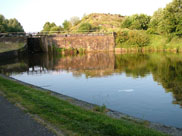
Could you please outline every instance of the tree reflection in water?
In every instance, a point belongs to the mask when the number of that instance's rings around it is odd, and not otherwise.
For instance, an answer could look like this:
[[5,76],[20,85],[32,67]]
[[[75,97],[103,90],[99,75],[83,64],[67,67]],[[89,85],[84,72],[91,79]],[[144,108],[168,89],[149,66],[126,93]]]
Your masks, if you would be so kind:
[[4,74],[9,75],[18,73],[27,72],[30,74],[44,73],[44,72],[65,70],[70,71],[74,74],[73,75],[78,77],[84,74],[87,78],[108,76],[112,76],[113,74],[117,74],[126,73],[127,76],[135,78],[140,77],[144,77],[149,74],[153,74],[153,79],[160,84],[165,88],[166,92],[172,92],[174,100],[173,99],[173,104],[179,104],[182,108],[182,55],[178,54],[160,53],[136,54],[123,54],[103,53],[90,53],[83,55],[66,56],[55,53],[43,54],[38,54],[27,56],[20,57],[20,58],[8,61],[0,61],[0,72]]

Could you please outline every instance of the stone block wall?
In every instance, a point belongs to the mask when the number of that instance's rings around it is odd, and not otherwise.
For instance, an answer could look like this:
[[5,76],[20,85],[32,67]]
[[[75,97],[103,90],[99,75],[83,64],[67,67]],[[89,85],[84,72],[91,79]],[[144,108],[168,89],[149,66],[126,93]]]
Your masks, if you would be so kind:
[[70,48],[79,49],[81,48],[86,50],[87,51],[113,51],[115,46],[115,41],[114,34],[67,34],[65,35],[57,35],[45,36],[41,37],[41,41],[42,45],[41,45],[43,50],[46,51],[53,46],[55,46],[59,48],[66,48],[66,49]]

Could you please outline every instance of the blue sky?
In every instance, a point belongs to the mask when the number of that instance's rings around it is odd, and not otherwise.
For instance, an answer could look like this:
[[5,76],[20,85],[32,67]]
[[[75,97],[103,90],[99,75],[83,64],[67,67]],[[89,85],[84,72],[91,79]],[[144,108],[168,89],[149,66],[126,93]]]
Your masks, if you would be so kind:
[[43,26],[46,21],[54,22],[58,25],[61,25],[62,23],[65,19],[69,19],[73,16],[77,16],[81,18],[84,14],[95,13],[108,13],[126,15],[131,15],[137,13],[144,13],[150,15],[159,8],[165,7],[166,4],[172,1],[173,0],[89,0],[91,1],[85,0],[32,0],[0,0],[0,14],[2,14],[7,18],[17,18],[24,28],[26,32],[36,32],[41,30]]

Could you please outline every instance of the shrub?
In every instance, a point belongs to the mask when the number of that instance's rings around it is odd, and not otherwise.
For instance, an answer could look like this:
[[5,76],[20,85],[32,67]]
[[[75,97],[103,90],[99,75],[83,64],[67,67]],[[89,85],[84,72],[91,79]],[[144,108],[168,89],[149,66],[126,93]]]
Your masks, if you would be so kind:
[[128,36],[129,38],[128,43],[132,45],[139,45],[137,46],[141,47],[145,46],[149,44],[149,39],[147,35],[143,32],[138,31],[134,30],[135,31],[130,31],[128,32]]
[[79,32],[88,32],[92,30],[92,25],[89,23],[83,23],[79,26],[78,31]]
[[122,23],[121,26],[123,28],[129,28],[132,24],[132,18],[130,17],[126,17]]
[[157,29],[152,28],[148,28],[147,31],[148,34],[158,34],[156,30]]
[[149,44],[150,40],[148,36],[144,31],[132,30],[125,30],[118,32],[116,38],[116,43],[120,45],[124,44],[127,45],[132,46],[130,45],[135,45],[139,47],[141,47],[145,46]]
[[139,14],[141,15],[136,14],[125,18],[123,22],[122,21],[122,26],[123,28],[127,28],[141,30],[147,30],[148,28],[148,27],[151,17],[144,14]]
[[127,41],[129,39],[128,35],[128,31],[124,30],[125,31],[120,31],[117,33],[116,42],[118,44],[120,44]]

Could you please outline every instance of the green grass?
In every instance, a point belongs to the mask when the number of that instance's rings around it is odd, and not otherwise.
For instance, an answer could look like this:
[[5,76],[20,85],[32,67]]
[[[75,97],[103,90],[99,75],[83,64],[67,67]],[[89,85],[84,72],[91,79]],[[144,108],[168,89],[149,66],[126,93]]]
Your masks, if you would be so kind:
[[80,135],[89,136],[164,136],[164,134],[150,129],[141,124],[134,123],[134,122],[123,119],[118,120],[107,116],[103,113],[96,112],[89,110],[87,110],[69,103],[69,102],[60,99],[50,95],[50,92],[43,91],[23,85],[14,81],[5,78],[0,76],[0,89],[11,102],[18,103],[22,105],[26,110],[26,112],[37,115],[54,125],[63,131],[66,135],[73,135],[82,136]]
[[7,52],[8,51],[17,50],[21,48],[25,45],[25,43],[21,43],[11,42],[0,42],[0,53]]

